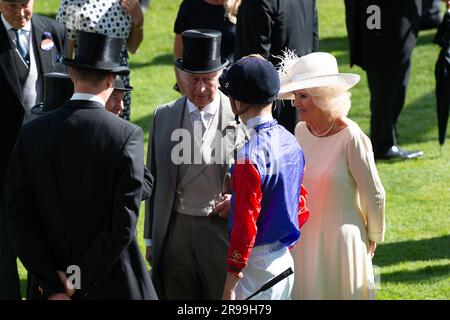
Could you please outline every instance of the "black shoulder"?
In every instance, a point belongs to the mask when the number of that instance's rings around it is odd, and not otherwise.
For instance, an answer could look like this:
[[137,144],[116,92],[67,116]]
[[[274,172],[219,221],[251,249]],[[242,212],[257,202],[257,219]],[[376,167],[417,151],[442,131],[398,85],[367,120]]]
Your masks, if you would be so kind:
[[65,33],[66,30],[65,25],[53,19],[45,16],[34,14],[32,18],[33,21],[42,25],[47,28],[53,29],[54,30],[61,34]]
[[111,136],[124,137],[122,136],[128,137],[133,134],[137,134],[141,133],[143,136],[143,130],[139,126],[121,118],[117,116],[110,112],[102,112],[101,122],[103,123],[97,125],[103,125],[108,128],[109,133]]

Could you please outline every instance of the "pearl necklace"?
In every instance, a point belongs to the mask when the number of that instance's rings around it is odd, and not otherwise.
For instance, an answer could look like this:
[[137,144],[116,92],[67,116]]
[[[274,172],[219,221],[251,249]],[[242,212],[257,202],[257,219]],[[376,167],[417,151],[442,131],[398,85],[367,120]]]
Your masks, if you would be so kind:
[[314,135],[318,137],[322,137],[327,135],[328,134],[329,134],[333,127],[335,122],[335,118],[333,118],[333,119],[330,126],[329,127],[325,132],[320,134],[313,130],[311,126],[311,131],[313,134]]

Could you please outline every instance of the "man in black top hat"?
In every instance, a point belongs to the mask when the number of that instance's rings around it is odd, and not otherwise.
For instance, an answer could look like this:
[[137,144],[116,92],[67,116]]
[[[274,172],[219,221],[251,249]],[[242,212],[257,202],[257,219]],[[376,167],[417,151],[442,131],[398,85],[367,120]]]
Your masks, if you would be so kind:
[[58,62],[66,52],[66,31],[63,25],[50,18],[33,14],[33,6],[34,0],[0,0],[1,17],[0,26],[0,94],[1,98],[0,139],[0,300],[7,299],[21,299],[18,272],[17,273],[16,256],[6,226],[6,202],[5,179],[11,154],[20,128],[23,122],[33,118],[29,109],[41,100],[43,89],[43,73],[65,70],[64,66]]
[[75,59],[63,59],[64,64],[71,66],[70,76],[74,83],[75,94],[64,106],[24,126],[21,131],[13,154],[7,185],[11,195],[9,202],[9,224],[19,257],[34,279],[33,298],[64,299],[155,299],[156,296],[136,239],[136,227],[142,193],[143,175],[143,134],[140,128],[106,111],[104,107],[112,91],[116,74],[128,74],[128,68],[118,65],[123,40],[93,33],[80,32]]
[[124,109],[124,105],[123,101],[125,93],[133,90],[133,87],[126,85],[125,84],[120,78],[115,79],[114,90],[113,92],[106,103],[105,108],[109,111],[116,115],[120,116],[122,113]]
[[227,225],[227,218],[230,208],[230,196],[223,187],[228,165],[233,155],[237,127],[228,98],[218,91],[218,78],[228,61],[220,57],[221,33],[213,30],[187,30],[182,33],[184,52],[184,57],[174,62],[181,71],[186,91],[186,95],[177,100],[157,107],[152,120],[149,138],[147,165],[155,179],[154,191],[151,198],[146,204],[146,214],[144,235],[147,247],[147,260],[151,263],[153,280],[159,297],[170,299],[220,299],[226,275],[225,264],[228,246]]
[[[44,75],[45,90],[44,95],[44,101],[35,106],[31,109],[31,113],[39,115],[45,115],[64,105],[73,96],[73,82],[67,74],[59,73],[49,73]],[[118,116],[121,114],[124,109],[124,105],[123,101],[125,93],[133,90],[133,86],[125,85],[124,81],[117,77],[114,83],[114,90],[105,104],[105,109]],[[142,190],[142,201],[149,199],[152,191],[153,182],[153,178],[145,165],[144,168],[144,184]]]

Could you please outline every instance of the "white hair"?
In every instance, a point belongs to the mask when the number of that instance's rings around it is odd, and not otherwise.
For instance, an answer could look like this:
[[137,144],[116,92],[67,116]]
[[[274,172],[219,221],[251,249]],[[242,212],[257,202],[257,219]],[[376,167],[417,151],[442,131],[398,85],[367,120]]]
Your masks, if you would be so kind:
[[343,117],[347,116],[351,106],[351,93],[342,86],[325,86],[323,87],[317,87],[305,89],[308,95],[310,95],[313,102],[315,106],[321,109],[326,112],[330,113],[332,117],[337,118]]
[[228,18],[231,23],[236,24],[237,16],[238,9],[241,3],[241,0],[225,0],[224,3],[225,12],[225,16]]
[[221,76],[224,70],[224,69],[217,70],[217,71],[202,73],[193,73],[180,69],[179,68],[180,74],[180,75],[183,80],[187,78],[186,77],[190,75],[195,76],[203,75],[209,73],[216,73],[215,75],[218,79]]

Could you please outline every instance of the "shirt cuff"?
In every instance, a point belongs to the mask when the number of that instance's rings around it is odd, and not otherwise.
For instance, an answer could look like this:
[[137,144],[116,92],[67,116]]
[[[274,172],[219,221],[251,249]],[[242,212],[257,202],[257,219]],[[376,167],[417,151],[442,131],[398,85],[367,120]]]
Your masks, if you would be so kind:
[[384,236],[383,232],[374,232],[368,231],[368,239],[372,241],[379,242],[383,242],[384,240]]
[[148,248],[148,246],[152,246],[152,240],[150,239],[144,239],[146,247],[147,246]]

